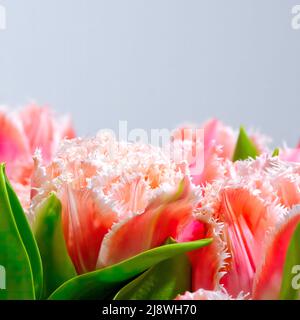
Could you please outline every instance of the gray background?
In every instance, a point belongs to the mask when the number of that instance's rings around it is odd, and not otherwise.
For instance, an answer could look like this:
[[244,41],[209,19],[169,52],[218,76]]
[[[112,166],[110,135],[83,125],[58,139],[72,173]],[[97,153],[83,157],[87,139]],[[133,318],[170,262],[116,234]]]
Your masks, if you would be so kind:
[[120,120],[128,120],[130,128],[170,128],[185,121],[200,122],[211,116],[215,116],[236,127],[242,124],[253,126],[274,137],[275,144],[285,140],[290,144],[295,144],[300,136],[300,30],[296,31],[291,28],[291,8],[300,1],[278,0],[197,0],[117,0],[0,0],[0,4],[5,5],[7,12],[7,31],[0,31],[0,104],[7,104],[16,107],[32,100],[53,106],[59,111],[72,112],[79,134],[91,134],[104,127],[116,129]]

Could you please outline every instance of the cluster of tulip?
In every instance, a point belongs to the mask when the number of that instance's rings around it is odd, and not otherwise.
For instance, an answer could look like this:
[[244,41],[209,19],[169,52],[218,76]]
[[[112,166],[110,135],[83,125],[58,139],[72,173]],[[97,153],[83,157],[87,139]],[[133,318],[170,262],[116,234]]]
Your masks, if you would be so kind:
[[199,159],[189,157],[178,162],[160,148],[148,144],[117,141],[111,134],[103,132],[91,138],[76,137],[69,118],[57,116],[49,109],[32,105],[16,112],[0,110],[0,259],[0,263],[6,270],[6,288],[0,291],[0,299],[193,299],[197,300],[270,299],[299,299],[300,286],[295,279],[294,267],[300,264],[300,149],[278,148],[272,152],[260,134],[247,134],[243,128],[236,132],[214,118],[200,126],[205,136],[199,142],[193,134],[184,135],[186,127],[174,130],[171,143],[175,149],[189,146],[192,151],[200,147],[203,152],[201,171],[192,170]]

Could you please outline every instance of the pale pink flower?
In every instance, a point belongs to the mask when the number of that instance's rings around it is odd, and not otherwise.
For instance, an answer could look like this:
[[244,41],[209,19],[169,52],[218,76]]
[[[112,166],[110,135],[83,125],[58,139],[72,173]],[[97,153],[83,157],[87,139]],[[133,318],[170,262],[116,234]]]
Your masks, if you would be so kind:
[[[172,133],[174,149],[182,153],[184,155],[188,155],[184,158],[188,163],[191,171],[192,181],[197,185],[203,185],[223,176],[223,170],[222,163],[224,159],[231,159],[233,155],[237,136],[235,132],[229,127],[224,126],[221,122],[213,118],[212,120],[208,121],[198,128],[194,126],[187,125],[177,129]],[[182,151],[187,149],[190,151],[189,153]],[[202,130],[203,135],[198,135],[197,132],[201,133]]]
[[[288,245],[291,239],[291,235],[300,221],[300,208],[293,206],[299,203],[299,166],[287,164],[278,159],[267,156],[261,156],[255,160],[239,161],[234,164],[228,162],[225,177],[206,186],[198,215],[210,213],[214,219],[223,224],[222,236],[229,255],[225,262],[221,277],[220,283],[232,297],[238,296],[240,292],[249,293],[253,299],[275,299],[279,296],[283,267]],[[202,284],[194,280],[193,289],[203,289]]]
[[[174,141],[173,144],[178,153],[186,154],[182,150],[189,149],[190,151],[185,158],[189,165],[193,182],[197,185],[205,185],[223,177],[224,175],[224,161],[233,159],[235,149],[238,137],[238,133],[218,120],[216,119],[211,119],[199,127],[187,125],[175,130],[172,136]],[[262,153],[269,151],[268,148],[269,138],[255,131],[251,130],[249,136],[259,152]],[[202,130],[203,136],[197,134],[197,130]],[[197,166],[201,170],[194,170]]]
[[286,161],[291,162],[296,162],[300,163],[300,146],[299,146],[295,148],[290,148],[286,147],[282,148],[279,152],[279,158]]
[[254,160],[239,161],[233,164],[231,162],[227,162],[225,166],[226,167],[225,174],[226,178],[224,178],[227,184],[232,186],[239,185],[246,185],[250,188],[255,191],[258,196],[269,203],[275,202],[288,208],[291,208],[295,205],[300,204],[300,165],[296,163],[291,163],[281,160],[277,157],[272,157],[266,154],[265,154]]
[[51,191],[55,191],[62,202],[64,232],[69,253],[79,273],[83,273],[101,267],[113,264],[137,254],[145,250],[161,245],[172,235],[174,239],[190,218],[200,199],[199,190],[190,183],[182,164],[176,164],[165,156],[161,150],[152,146],[136,143],[118,142],[111,134],[102,133],[94,138],[76,139],[64,142],[53,161],[47,166],[43,167],[38,155],[36,159],[36,169],[34,177],[35,193],[32,206],[33,214],[36,208]]
[[44,156],[46,161],[50,160],[57,149],[59,142],[64,138],[70,138],[74,137],[74,132],[68,117],[56,117],[51,110],[45,107],[39,107],[35,105],[30,105],[18,111],[13,112],[3,109],[0,110],[0,162],[6,162],[6,171],[8,176],[16,190],[24,207],[28,209],[28,204],[30,200],[30,183],[33,170],[33,163],[32,156],[37,147]]

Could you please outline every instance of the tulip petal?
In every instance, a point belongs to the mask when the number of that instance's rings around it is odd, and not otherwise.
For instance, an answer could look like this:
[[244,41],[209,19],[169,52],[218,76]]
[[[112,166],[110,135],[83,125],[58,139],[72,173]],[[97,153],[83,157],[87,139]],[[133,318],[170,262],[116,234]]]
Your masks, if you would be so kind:
[[279,158],[285,161],[292,162],[300,163],[300,147],[298,146],[297,148],[293,149],[286,148],[280,151]]
[[46,108],[41,108],[35,105],[30,105],[21,111],[20,115],[22,120],[25,133],[27,136],[31,152],[34,153],[35,149],[38,148],[42,149],[43,156],[48,162],[52,155],[52,146],[54,131],[53,123],[52,118],[50,115],[50,111]]
[[50,161],[57,148],[60,141],[64,138],[74,138],[75,135],[70,122],[67,118],[56,118],[53,113],[49,108],[45,107],[40,107],[34,104],[26,107],[20,112],[20,116],[22,120],[25,133],[28,139],[30,148],[33,154],[37,148],[41,149],[43,156],[46,162]]
[[63,218],[64,232],[69,252],[78,273],[83,273],[95,270],[97,260],[99,253],[101,243],[104,236],[112,226],[116,220],[117,216],[112,210],[110,206],[100,199],[90,190],[75,190],[67,184],[63,193],[59,195],[62,201],[63,213]]
[[143,213],[116,224],[112,229],[105,237],[102,244],[98,261],[98,267],[111,265],[138,254],[149,249],[162,245],[168,237],[176,238],[178,232],[188,220],[191,216],[193,209],[193,201],[190,200],[194,196],[190,189],[190,183],[188,179],[184,179],[180,186],[178,191],[167,197],[165,193],[156,197],[148,206]]
[[236,295],[241,291],[247,293],[251,293],[253,280],[256,271],[257,263],[262,257],[261,245],[265,239],[265,234],[268,229],[275,226],[279,219],[279,214],[277,208],[269,207],[258,197],[252,194],[249,190],[241,188],[235,188],[231,189],[225,189],[221,194],[221,201],[218,218],[224,222],[224,234],[231,257],[227,262],[226,273],[221,282],[231,295]]
[[13,115],[9,115],[3,111],[0,111],[0,162],[4,162],[7,164],[6,167],[7,173],[10,179],[13,177],[19,178],[18,181],[22,180],[23,172],[20,172],[17,165],[14,171],[12,171],[13,164],[17,162],[26,162],[30,161],[30,152],[28,148],[27,142],[24,137],[24,135],[21,124],[17,121],[17,117],[13,117]]
[[222,225],[218,223],[208,215],[197,214],[192,220],[181,232],[177,239],[179,242],[193,241],[206,238],[212,238],[213,242],[210,246],[188,253],[192,264],[192,289],[195,291],[201,288],[208,290],[215,290],[220,288],[220,280],[223,275],[222,270],[224,268],[225,260],[229,255],[225,252],[226,248],[225,244],[220,235]]
[[300,207],[298,206],[289,212],[289,213],[278,226],[269,236],[269,240],[267,243],[265,253],[262,262],[258,268],[254,281],[253,292],[253,299],[278,299],[279,297],[282,278],[283,271],[286,255],[291,238],[297,226],[300,222]]

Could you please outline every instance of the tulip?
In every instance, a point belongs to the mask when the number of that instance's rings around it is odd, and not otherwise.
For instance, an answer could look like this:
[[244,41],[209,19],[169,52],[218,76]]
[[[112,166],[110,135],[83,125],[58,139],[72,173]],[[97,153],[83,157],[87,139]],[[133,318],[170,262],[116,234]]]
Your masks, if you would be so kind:
[[[197,185],[205,185],[223,177],[225,168],[224,167],[224,161],[233,159],[238,136],[236,132],[216,119],[212,119],[202,124],[199,128],[189,125],[180,127],[174,131],[172,136],[174,141],[174,149],[184,149],[187,145],[190,151],[185,158],[189,164],[193,183]],[[256,132],[252,132],[249,137],[260,154],[268,151],[269,138]],[[203,131],[203,137],[196,134],[198,129]]]
[[151,248],[162,245],[170,236],[175,238],[182,228],[190,219],[194,210],[198,204],[200,196],[199,189],[191,184],[184,164],[176,164],[164,155],[160,149],[148,145],[119,142],[111,135],[104,132],[93,138],[77,139],[63,142],[54,160],[48,165],[44,166],[41,157],[37,154],[35,159],[36,165],[33,182],[35,187],[35,194],[32,200],[33,216],[42,200],[53,190],[62,202],[62,210],[64,233],[69,253],[78,273],[83,273],[116,263]]
[[[295,205],[299,203],[299,166],[288,165],[277,158],[271,158],[267,156],[261,156],[255,160],[239,161],[234,164],[227,163],[227,171],[224,178],[217,181],[205,188],[199,211],[199,215],[209,214],[223,225],[222,235],[228,254],[220,278],[220,284],[232,297],[237,297],[242,292],[254,299],[278,299],[279,295],[286,253],[293,233],[300,222],[300,207]],[[205,289],[200,281],[194,276],[193,290]],[[194,275],[201,274],[202,268],[194,263]]]
[[28,208],[30,201],[31,179],[34,167],[32,157],[36,149],[40,149],[45,161],[50,161],[57,149],[59,142],[64,138],[70,138],[74,137],[74,132],[68,117],[56,117],[50,109],[34,105],[30,105],[17,112],[11,112],[4,109],[0,110],[0,162],[5,162],[7,173],[24,207]]
[[290,162],[300,162],[300,146],[296,147],[298,148],[290,148],[286,147],[281,150],[280,149],[279,155],[280,159]]

